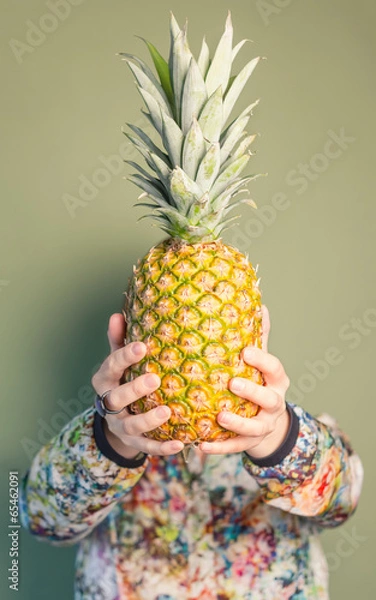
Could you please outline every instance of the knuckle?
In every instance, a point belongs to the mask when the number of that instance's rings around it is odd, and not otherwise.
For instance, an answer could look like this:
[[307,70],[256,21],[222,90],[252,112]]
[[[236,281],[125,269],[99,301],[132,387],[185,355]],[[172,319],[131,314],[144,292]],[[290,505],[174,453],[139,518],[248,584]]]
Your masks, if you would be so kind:
[[282,364],[278,358],[275,358],[275,372],[277,377],[283,378],[285,374],[285,372]]
[[112,373],[116,368],[116,362],[115,353],[111,353],[106,360],[106,366],[108,370]]
[[270,354],[270,362],[271,370],[274,372],[275,376],[280,376],[284,373],[284,369],[282,364],[278,357],[274,355]]
[[273,411],[277,411],[280,409],[282,401],[282,398],[277,393],[273,393],[272,402],[272,409]]

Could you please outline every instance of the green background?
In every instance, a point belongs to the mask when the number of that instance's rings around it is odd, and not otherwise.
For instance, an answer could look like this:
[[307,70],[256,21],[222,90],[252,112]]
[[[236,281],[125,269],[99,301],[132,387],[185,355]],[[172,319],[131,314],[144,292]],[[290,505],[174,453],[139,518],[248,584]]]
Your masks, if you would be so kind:
[[[376,5],[373,1],[319,0],[312,2],[293,0],[210,2],[206,0],[142,2],[85,0],[72,7],[64,20],[50,20],[52,1],[22,0],[2,3],[2,108],[0,309],[2,389],[1,482],[2,562],[8,568],[7,470],[19,470],[23,474],[37,448],[69,420],[60,406],[72,398],[81,411],[89,405],[91,373],[107,354],[106,328],[109,315],[120,309],[132,264],[162,237],[147,221],[136,222],[142,210],[131,208],[139,191],[123,178],[131,170],[125,165],[117,168],[118,174],[105,175],[101,158],[118,155],[125,138],[119,129],[126,121],[135,122],[140,118],[141,101],[128,68],[115,54],[122,50],[148,57],[138,34],[152,41],[166,55],[168,47],[168,17],[171,8],[181,25],[188,16],[191,48],[198,52],[204,32],[211,47],[222,33],[228,7],[232,10],[236,42],[247,37],[254,41],[242,49],[240,62],[260,54],[268,58],[257,67],[238,106],[238,110],[260,96],[261,101],[247,130],[259,133],[251,171],[269,173],[252,184],[252,195],[260,209],[243,208],[240,226],[226,233],[225,239],[249,254],[252,263],[259,263],[264,302],[270,309],[272,324],[270,351],[281,359],[295,387],[305,390],[298,402],[315,414],[324,411],[336,417],[362,458],[366,475],[361,503],[354,517],[343,527],[325,533],[323,537],[330,565],[332,599],[374,598],[376,593],[373,561],[375,524],[374,511],[374,370],[376,330],[374,156],[376,83],[374,78]],[[20,599],[71,599],[75,548],[57,548],[38,542],[21,530]],[[102,184],[88,201],[78,194],[82,176]],[[318,375],[306,376],[318,361],[326,361],[332,347],[337,349],[337,364],[322,368]],[[342,132],[352,139],[342,148],[329,145],[330,134]],[[64,201],[69,193],[81,203],[69,212]],[[44,35],[34,32],[30,46],[32,24],[52,30]],[[309,166],[301,182],[296,182],[300,162]],[[7,598],[6,575],[2,572],[1,598]],[[129,159],[137,158],[131,148],[123,149]],[[353,544],[343,542],[345,531]]]

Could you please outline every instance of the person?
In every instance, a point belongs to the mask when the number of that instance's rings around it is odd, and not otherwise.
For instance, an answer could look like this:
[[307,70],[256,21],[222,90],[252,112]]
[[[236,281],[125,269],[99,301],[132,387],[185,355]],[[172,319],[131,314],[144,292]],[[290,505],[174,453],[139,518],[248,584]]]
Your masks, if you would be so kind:
[[105,399],[105,409],[122,412],[100,416],[93,406],[75,417],[36,455],[22,481],[21,498],[21,523],[37,538],[59,546],[77,544],[74,600],[299,600],[328,598],[328,568],[318,537],[321,530],[341,525],[353,514],[359,499],[363,475],[361,461],[333,419],[326,414],[316,419],[302,408],[285,400],[289,380],[280,361],[267,350],[267,342],[270,326],[268,310],[263,306],[263,332],[262,349],[250,347],[243,350],[243,359],[264,373],[265,386],[247,380],[232,379],[229,387],[239,395],[258,404],[260,409],[256,417],[248,419],[227,412],[218,415],[218,422],[238,435],[228,440],[200,444],[185,462],[180,441],[160,442],[142,435],[168,420],[171,411],[166,406],[154,408],[145,414],[136,415],[126,410],[130,403],[157,388],[159,381],[157,375],[145,374],[128,383],[121,382],[124,370],[144,357],[146,346],[139,341],[124,345],[125,326],[122,314],[111,315],[108,333],[111,353],[93,377],[92,385],[99,396],[110,390]]

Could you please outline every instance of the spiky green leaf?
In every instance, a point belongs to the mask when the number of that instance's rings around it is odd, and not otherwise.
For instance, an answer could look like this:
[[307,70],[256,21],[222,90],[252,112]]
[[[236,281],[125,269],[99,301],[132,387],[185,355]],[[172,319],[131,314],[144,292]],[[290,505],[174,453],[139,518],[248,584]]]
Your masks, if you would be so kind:
[[238,146],[234,152],[232,153],[231,160],[235,160],[241,157],[244,153],[248,151],[249,146],[253,143],[257,136],[256,134],[252,134],[252,135],[247,136],[243,139],[240,142]]
[[157,208],[156,210],[160,211],[160,216],[164,219],[168,219],[172,225],[174,225],[175,230],[181,232],[185,230],[189,227],[189,223],[188,219],[177,210],[172,207],[164,207],[162,208]]
[[168,199],[162,190],[160,186],[156,185],[154,182],[147,178],[137,174],[134,174],[127,177],[127,179],[145,191],[147,194],[156,199],[164,206],[168,207],[170,203],[169,203]]
[[129,60],[126,62],[134,75],[139,85],[142,89],[147,91],[157,101],[161,108],[163,110],[172,117],[172,113],[170,105],[166,95],[162,87],[155,78],[151,79],[144,71],[134,64]]
[[195,180],[199,163],[205,155],[206,149],[206,145],[202,131],[196,119],[194,118],[190,129],[185,137],[183,145],[182,164],[183,169],[191,179]]
[[149,168],[153,169],[153,164],[150,159],[150,152],[146,145],[140,140],[131,135],[126,132],[123,132],[126,136],[132,143],[135,147],[141,154],[145,160]]
[[159,85],[159,83],[153,72],[145,62],[135,55],[128,53],[122,52],[117,54],[122,57],[121,60],[126,61],[129,66],[130,61],[137,63],[139,67],[148,78],[154,85]]
[[237,55],[246,42],[247,42],[252,40],[245,39],[243,40],[242,40],[233,48],[232,53],[232,61],[233,63]]
[[198,63],[199,68],[204,79],[206,78],[207,72],[209,68],[210,62],[210,51],[208,45],[207,45],[205,37],[204,36],[200,52],[197,63]]
[[209,97],[220,85],[222,90],[222,94],[224,94],[226,90],[231,71],[232,61],[232,51],[233,29],[231,19],[231,13],[229,12],[226,22],[225,31],[220,40],[209,68],[205,79],[208,95]]
[[174,104],[175,106],[174,98],[169,69],[167,61],[165,60],[154,45],[145,39],[141,38],[147,46],[152,59],[160,81],[162,87],[170,104],[172,110],[174,110]]
[[251,144],[257,135],[253,134],[255,135],[248,136],[241,140],[238,146],[234,152],[230,156],[221,166],[220,172],[225,170],[228,166],[247,153],[250,157],[252,154],[248,149]]
[[221,142],[221,164],[223,164],[228,158],[236,144],[239,140],[242,135],[245,128],[248,122],[250,117],[246,116],[241,119],[237,119],[233,125],[229,129],[225,138]]
[[229,167],[220,174],[210,192],[210,198],[213,199],[215,198],[226,189],[226,187],[236,179],[244,169],[248,162],[250,157],[247,155],[240,158],[236,161],[232,163]]
[[162,131],[161,133],[164,146],[170,158],[173,167],[180,166],[181,164],[182,146],[184,138],[183,133],[175,121],[166,114],[162,113]]
[[172,170],[166,164],[163,160],[161,160],[159,156],[151,152],[150,158],[153,164],[153,169],[157,174],[163,185],[166,189],[166,192],[169,193],[170,178]]
[[129,160],[125,160],[124,162],[129,165],[131,166],[138,171],[146,178],[150,178],[150,173],[148,172],[144,169],[137,163],[133,161]]
[[141,207],[152,208],[150,209],[155,210],[159,205],[159,204],[154,202],[154,203],[141,202],[137,202],[133,205],[139,207]]
[[[168,165],[170,166],[169,157],[164,153],[162,151],[151,139],[145,132],[145,131],[135,125],[127,123],[127,126],[135,133],[139,136],[143,143],[149,151],[155,154]],[[128,134],[125,131],[122,132],[126,135]]]
[[226,187],[226,189],[214,199],[211,200],[210,205],[210,212],[217,213],[222,213],[225,208],[231,203],[233,197],[240,193],[240,189],[245,189],[244,187],[248,181],[248,178],[244,177]]
[[189,209],[187,216],[191,224],[197,225],[198,223],[203,221],[203,217],[206,213],[207,208],[209,203],[209,194],[205,193],[202,197],[192,203]]
[[181,29],[172,11],[170,11],[170,47],[172,47],[174,41],[179,34],[181,30]]
[[226,96],[224,100],[223,113],[223,121],[225,124],[239,96],[258,63],[261,57],[257,57],[250,61],[240,72],[236,77]]
[[196,61],[192,56],[184,83],[181,107],[181,127],[184,134],[186,134],[192,125],[193,119],[198,117],[207,99],[206,85]]
[[[247,198],[245,199],[240,199],[234,202],[225,209],[223,214],[226,214],[235,208],[241,205],[242,204],[248,204],[246,205],[253,207],[251,208],[257,209],[257,206],[253,199]],[[243,190],[246,191],[248,190]]]
[[150,118],[153,125],[160,135],[162,135],[162,112],[161,108],[157,101],[148,91],[139,86],[137,86],[142,97],[149,111]]
[[220,147],[218,142],[212,144],[204,157],[201,162],[197,173],[196,182],[200,189],[204,192],[206,192],[210,190],[218,174],[220,166]]
[[221,87],[218,87],[216,91],[209,97],[200,114],[198,121],[203,133],[205,139],[210,143],[219,141],[223,120],[223,108]]
[[198,200],[202,196],[202,192],[196,183],[188,177],[188,176],[180,167],[176,167],[171,174],[170,185],[170,192],[177,208],[185,215],[186,215],[192,203]]
[[[214,234],[215,238],[217,238],[226,230],[230,228],[235,225],[234,221],[239,219],[241,215],[237,215],[225,220],[218,225],[214,230],[213,234]],[[229,223],[232,223],[230,226]]]
[[187,29],[185,25],[184,29],[180,30],[173,42],[170,54],[170,60],[169,64],[170,74],[175,100],[177,124],[181,125],[181,106],[183,85],[189,66],[192,56],[192,54],[189,48],[187,37]]
[[221,134],[221,136],[220,140],[222,144],[226,138],[230,130],[235,124],[238,121],[242,119],[247,116],[252,116],[253,114],[253,109],[259,104],[260,100],[261,99],[257,99],[257,100],[248,105],[234,120],[230,122],[228,126],[225,128]]

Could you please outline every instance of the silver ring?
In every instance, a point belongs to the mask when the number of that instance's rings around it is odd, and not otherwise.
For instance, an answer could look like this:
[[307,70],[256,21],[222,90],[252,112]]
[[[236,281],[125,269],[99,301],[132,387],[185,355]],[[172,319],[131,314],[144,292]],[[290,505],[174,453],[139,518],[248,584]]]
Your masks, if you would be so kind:
[[95,401],[95,405],[96,411],[101,415],[99,416],[104,417],[108,414],[114,415],[117,414],[121,413],[126,407],[124,407],[119,410],[112,410],[108,409],[105,403],[105,400],[106,396],[113,390],[109,390],[104,393],[105,394],[99,395],[99,393],[96,397]]

